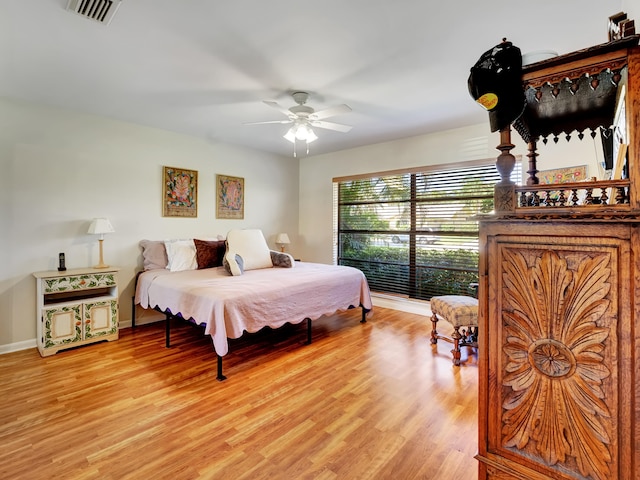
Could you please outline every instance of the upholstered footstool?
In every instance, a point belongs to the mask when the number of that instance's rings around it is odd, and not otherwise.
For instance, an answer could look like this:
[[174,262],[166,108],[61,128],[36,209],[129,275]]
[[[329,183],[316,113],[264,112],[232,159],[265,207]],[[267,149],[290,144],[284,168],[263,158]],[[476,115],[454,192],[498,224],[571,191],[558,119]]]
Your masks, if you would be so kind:
[[[454,365],[459,366],[461,356],[460,351],[460,347],[465,346],[471,346],[477,348],[478,324],[478,300],[474,297],[455,295],[433,296],[430,301],[432,316],[431,320],[432,322],[431,343],[435,345],[439,338],[454,344],[452,352]],[[437,331],[437,324],[439,320],[439,316],[452,324],[454,330],[450,336],[442,335]]]

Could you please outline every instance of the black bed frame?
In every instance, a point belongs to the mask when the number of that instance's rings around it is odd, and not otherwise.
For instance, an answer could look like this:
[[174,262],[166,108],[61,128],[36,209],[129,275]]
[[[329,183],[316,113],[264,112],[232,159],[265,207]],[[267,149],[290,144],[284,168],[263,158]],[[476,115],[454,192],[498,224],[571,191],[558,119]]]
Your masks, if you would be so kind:
[[[154,307],[155,310],[165,315],[165,347],[170,349],[171,345],[170,341],[171,321],[173,318],[186,321],[180,313],[174,314],[169,310],[163,311],[157,307]],[[228,378],[223,374],[223,357],[216,353],[217,357],[217,374],[216,379],[219,381],[223,381]],[[305,318],[307,325],[307,339],[306,344],[312,344],[312,335],[311,331],[312,327],[312,322],[311,318]],[[132,296],[132,314],[131,327],[135,329],[136,311],[135,298]],[[362,311],[360,323],[366,323],[366,314],[370,311],[360,304]],[[350,309],[357,307],[351,306]],[[192,322],[196,324],[198,322]]]

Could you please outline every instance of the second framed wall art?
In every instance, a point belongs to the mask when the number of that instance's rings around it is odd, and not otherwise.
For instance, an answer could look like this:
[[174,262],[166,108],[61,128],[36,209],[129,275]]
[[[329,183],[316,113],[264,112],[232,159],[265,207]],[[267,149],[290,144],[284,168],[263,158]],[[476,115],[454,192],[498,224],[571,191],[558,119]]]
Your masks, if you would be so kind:
[[223,219],[244,219],[244,178],[217,174],[216,177],[216,218]]

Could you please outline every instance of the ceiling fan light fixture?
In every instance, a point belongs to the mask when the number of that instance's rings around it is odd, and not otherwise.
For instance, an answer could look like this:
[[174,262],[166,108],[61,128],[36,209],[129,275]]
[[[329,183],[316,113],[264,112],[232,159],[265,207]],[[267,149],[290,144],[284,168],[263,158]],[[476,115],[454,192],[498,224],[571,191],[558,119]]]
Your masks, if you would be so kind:
[[296,127],[291,127],[283,137],[290,142],[295,144],[296,138],[296,131],[295,133]]
[[296,105],[287,109],[278,104],[276,101],[268,100],[264,100],[263,103],[277,110],[286,116],[288,120],[279,120],[245,123],[245,125],[268,124],[287,124],[292,125],[282,137],[294,144],[294,157],[296,157],[296,147],[298,142],[306,142],[307,155],[309,152],[309,144],[318,139],[312,127],[331,130],[344,133],[350,131],[352,126],[326,121],[323,119],[336,115],[348,113],[352,111],[348,105],[344,104],[328,108],[318,111],[306,104],[309,94],[303,91],[295,91],[291,93]]
[[297,140],[304,141],[308,143],[315,141],[318,137],[308,125],[300,124],[291,127],[283,137],[294,144]]
[[[297,137],[299,138],[306,141],[306,143],[310,143],[314,141],[318,138],[312,129],[308,126],[304,126],[304,135],[303,133],[304,138]],[[300,128],[298,131],[298,135],[300,135]]]

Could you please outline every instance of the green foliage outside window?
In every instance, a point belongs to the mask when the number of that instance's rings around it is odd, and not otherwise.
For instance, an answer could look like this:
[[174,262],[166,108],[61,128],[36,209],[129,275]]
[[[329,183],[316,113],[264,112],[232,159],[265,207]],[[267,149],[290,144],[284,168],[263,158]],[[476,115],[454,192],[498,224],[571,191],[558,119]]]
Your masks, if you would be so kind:
[[419,250],[415,268],[416,272],[415,284],[411,286],[407,284],[410,274],[410,267],[406,260],[408,256],[406,250],[392,247],[385,247],[369,246],[362,249],[355,249],[345,250],[340,263],[358,268],[363,271],[368,280],[370,288],[375,291],[409,296],[409,290],[414,292],[413,298],[428,300],[433,296],[442,295],[472,295],[476,292],[470,285],[478,282],[478,252],[466,249],[444,250]]

